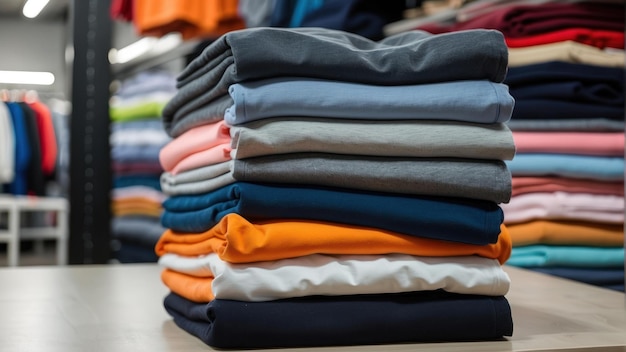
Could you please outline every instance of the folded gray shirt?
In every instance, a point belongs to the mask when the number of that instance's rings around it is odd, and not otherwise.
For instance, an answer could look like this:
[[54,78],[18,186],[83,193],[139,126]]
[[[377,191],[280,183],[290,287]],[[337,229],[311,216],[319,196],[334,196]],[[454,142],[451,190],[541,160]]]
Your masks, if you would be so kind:
[[355,120],[301,117],[283,117],[281,118],[269,118],[231,127],[232,149],[231,155],[235,160],[265,155],[310,152],[357,155],[404,157],[448,157],[505,160],[511,160],[516,152],[512,132],[505,124],[485,124],[451,121],[419,120]]
[[161,188],[164,193],[168,195],[197,194],[210,191],[234,182],[231,171],[232,167],[232,161],[228,161],[220,163],[209,165],[172,175],[171,173],[165,172],[161,174],[160,179]]
[[504,162],[497,160],[464,159],[456,158],[399,158],[344,155],[316,153],[293,153],[258,157],[239,160],[234,160],[232,174],[235,180],[240,181],[316,185],[383,192],[457,197],[486,200],[498,203],[507,203],[511,196],[511,174]]
[[507,124],[511,130],[516,131],[581,131],[585,132],[598,131],[606,131],[610,132],[617,131],[624,131],[624,121],[620,121],[598,117],[591,117],[584,119],[543,119],[539,120],[531,119],[519,119],[507,121]]
[[192,177],[192,171],[181,173],[173,177],[161,178],[163,192],[168,195],[199,194],[215,190],[226,185],[239,181],[266,183],[278,183],[325,186],[370,191],[418,195],[444,196],[486,200],[504,204],[509,201],[511,196],[511,174],[504,161],[492,160],[449,158],[398,158],[312,153],[293,153],[234,160],[224,163],[231,168],[226,173],[206,178]]

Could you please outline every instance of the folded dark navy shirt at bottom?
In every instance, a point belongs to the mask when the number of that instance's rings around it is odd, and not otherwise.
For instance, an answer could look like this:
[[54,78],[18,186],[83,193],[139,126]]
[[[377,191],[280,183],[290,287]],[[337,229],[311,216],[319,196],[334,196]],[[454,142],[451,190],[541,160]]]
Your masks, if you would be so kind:
[[512,335],[513,325],[510,307],[505,297],[453,294],[442,291],[424,291],[398,294],[331,296],[312,296],[261,302],[252,302],[216,299],[208,303],[195,303],[173,293],[168,294],[164,300],[164,307],[180,328],[197,337],[210,346],[218,348],[251,348],[302,347],[427,342],[493,340]]

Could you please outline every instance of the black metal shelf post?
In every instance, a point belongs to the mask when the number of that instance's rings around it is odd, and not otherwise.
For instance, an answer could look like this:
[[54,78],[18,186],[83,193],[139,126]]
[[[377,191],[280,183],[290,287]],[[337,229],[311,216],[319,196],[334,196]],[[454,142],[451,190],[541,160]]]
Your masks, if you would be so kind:
[[108,55],[111,44],[111,20],[109,16],[110,0],[72,0],[70,14],[72,27],[73,49],[72,82],[72,110],[70,130],[70,176],[69,197],[71,206],[69,226],[69,264],[98,264],[107,263],[111,258],[110,239],[110,223],[111,213],[110,206],[111,174],[109,140],[109,115],[108,111],[109,89],[111,77]]

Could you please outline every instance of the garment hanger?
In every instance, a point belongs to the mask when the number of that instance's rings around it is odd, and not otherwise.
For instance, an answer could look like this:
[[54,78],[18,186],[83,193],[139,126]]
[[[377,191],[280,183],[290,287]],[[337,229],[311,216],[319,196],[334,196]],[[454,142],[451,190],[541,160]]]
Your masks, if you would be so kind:
[[24,102],[25,89],[13,89],[11,90],[10,91],[10,101],[15,102]]
[[24,101],[28,103],[31,103],[39,101],[39,95],[37,91],[32,89],[24,92]]
[[9,102],[10,100],[10,93],[8,89],[1,89],[0,92],[0,100],[2,100],[4,102]]

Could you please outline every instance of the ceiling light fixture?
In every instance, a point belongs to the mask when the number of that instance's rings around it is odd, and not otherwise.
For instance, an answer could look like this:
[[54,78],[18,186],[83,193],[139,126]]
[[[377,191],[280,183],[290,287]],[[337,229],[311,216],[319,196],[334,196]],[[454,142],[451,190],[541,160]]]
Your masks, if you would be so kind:
[[177,47],[182,41],[182,36],[178,33],[171,33],[160,38],[152,37],[144,37],[129,45],[120,49],[112,48],[109,52],[109,62],[112,64],[123,64],[132,61],[141,57],[151,57],[160,55]]
[[111,63],[125,63],[137,58],[138,57],[145,54],[151,50],[153,46],[159,39],[152,37],[145,37],[125,47],[118,50],[113,49],[109,55]]
[[48,4],[49,0],[28,0],[25,4],[22,11],[24,16],[28,18],[33,18],[37,17],[46,5]]
[[24,71],[0,71],[0,83],[11,84],[20,84],[43,85],[52,85],[55,80],[55,76],[50,72]]

